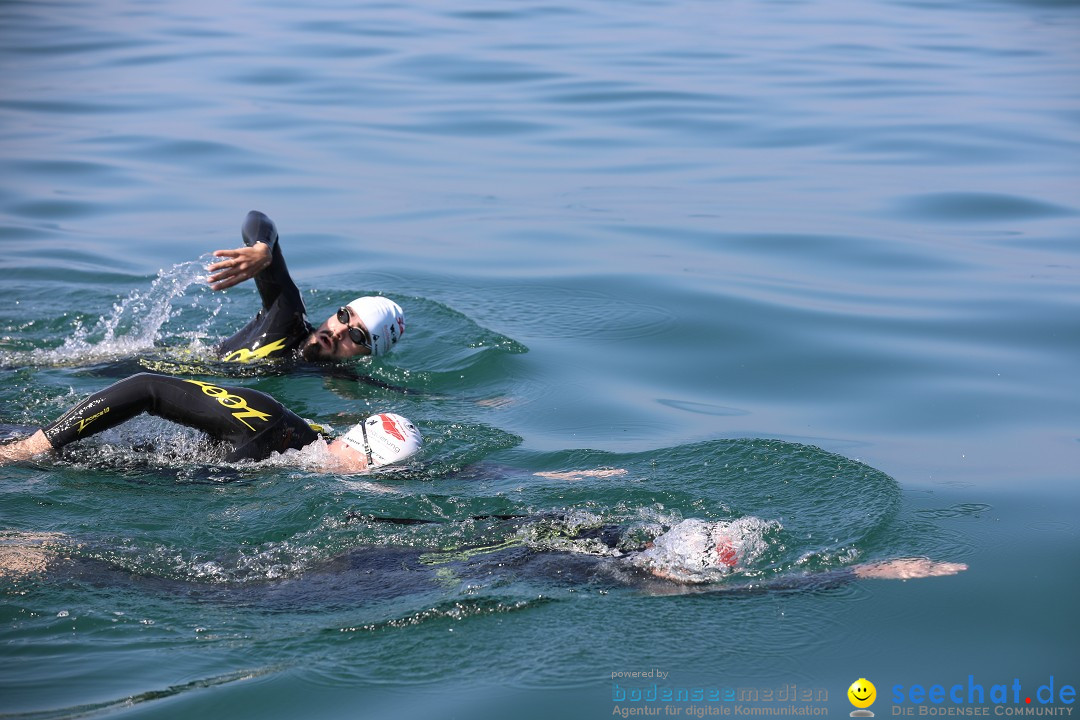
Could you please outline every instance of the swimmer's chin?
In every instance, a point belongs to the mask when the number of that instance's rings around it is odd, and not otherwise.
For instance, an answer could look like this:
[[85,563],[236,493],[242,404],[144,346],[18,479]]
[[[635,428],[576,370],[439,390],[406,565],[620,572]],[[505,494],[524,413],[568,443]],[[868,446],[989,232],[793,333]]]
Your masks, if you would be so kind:
[[324,438],[321,438],[299,450],[288,450],[285,455],[275,456],[282,458],[279,463],[283,465],[300,466],[304,469],[314,473],[340,475],[356,475],[374,473],[390,473],[404,469],[402,465],[369,466],[366,455],[356,450],[339,438],[328,443]]
[[316,336],[313,336],[311,341],[306,344],[301,348],[300,353],[302,359],[307,362],[325,362],[334,361],[333,357],[324,352],[322,345],[318,340]]
[[319,329],[312,333],[307,340],[299,349],[299,356],[303,361],[315,363],[339,363],[350,358],[350,354],[341,352],[341,345],[339,339],[323,329]]
[[365,457],[339,440],[329,442],[321,438],[298,450],[290,450],[282,455],[276,455],[267,462],[277,464],[300,467],[310,472],[323,474],[350,475],[368,473],[369,469]]

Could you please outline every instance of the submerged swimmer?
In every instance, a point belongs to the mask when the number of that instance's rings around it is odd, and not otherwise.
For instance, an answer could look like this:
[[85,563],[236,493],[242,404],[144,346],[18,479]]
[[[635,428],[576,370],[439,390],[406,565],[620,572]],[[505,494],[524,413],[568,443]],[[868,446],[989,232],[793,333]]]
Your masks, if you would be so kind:
[[[130,571],[89,558],[68,556],[71,540],[55,534],[0,532],[0,579],[39,575],[50,569],[101,582],[107,573],[150,584],[183,584],[186,593],[228,594],[251,593],[245,600],[273,602],[276,606],[296,604],[308,611],[313,597],[326,605],[351,605],[458,585],[474,596],[481,587],[503,587],[506,581],[542,580],[566,587],[628,587],[653,595],[712,593],[747,595],[771,592],[820,590],[863,579],[911,579],[954,575],[967,569],[967,565],[920,558],[885,559],[813,573],[755,574],[756,550],[747,548],[766,523],[754,517],[730,521],[683,520],[644,543],[626,527],[598,522],[584,523],[555,514],[541,517],[489,516],[473,518],[469,521],[492,521],[495,528],[510,528],[511,534],[494,544],[428,548],[401,545],[356,547],[322,562],[293,577],[210,583],[132,576]],[[436,521],[360,516],[367,523],[428,524]]]
[[[55,421],[26,438],[0,447],[0,464],[22,460],[59,448],[122,423],[144,412],[200,430],[224,447],[224,461],[261,460],[290,449],[299,450],[320,441],[323,429],[304,420],[267,394],[250,388],[218,385],[202,381],[149,373],[140,373],[120,381],[88,397]],[[368,418],[325,446],[328,454],[322,469],[329,472],[356,473],[403,461],[415,454],[422,445],[420,433],[410,421],[394,413],[381,413]]]
[[[505,554],[515,547],[523,562],[547,564],[545,557],[560,554],[551,570],[565,580],[581,581],[602,578],[621,584],[631,584],[656,593],[700,591],[749,592],[826,586],[854,579],[908,579],[952,575],[967,569],[965,564],[935,561],[925,558],[902,558],[868,562],[815,574],[790,573],[763,578],[754,577],[754,565],[769,547],[768,533],[779,525],[751,516],[730,520],[684,519],[645,542],[627,527],[572,515],[557,514],[539,517],[496,517],[500,520],[521,524],[511,537],[494,545],[467,547],[418,555],[418,563],[427,566],[469,561],[478,566],[509,568],[515,564]],[[378,522],[416,522],[393,518],[365,518]],[[730,583],[731,575],[742,574],[744,579]]]
[[334,361],[356,356],[381,356],[389,352],[405,332],[404,313],[399,305],[385,297],[373,296],[360,297],[341,307],[316,329],[308,323],[302,298],[286,267],[275,225],[265,214],[251,210],[242,225],[243,248],[216,250],[213,255],[224,259],[210,265],[208,282],[213,290],[224,290],[254,277],[263,308],[246,326],[216,348],[220,359],[230,362],[248,362],[261,359],[285,359],[297,354],[307,361]]

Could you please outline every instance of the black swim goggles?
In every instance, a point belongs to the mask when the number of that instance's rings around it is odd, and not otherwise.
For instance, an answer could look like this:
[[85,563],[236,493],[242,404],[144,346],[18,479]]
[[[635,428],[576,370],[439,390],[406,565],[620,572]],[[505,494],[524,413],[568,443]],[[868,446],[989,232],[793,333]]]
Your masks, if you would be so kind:
[[348,335],[351,341],[355,344],[366,348],[370,351],[372,349],[369,336],[366,330],[349,325],[351,318],[351,314],[349,308],[342,306],[337,311],[337,319],[340,324],[348,326]]

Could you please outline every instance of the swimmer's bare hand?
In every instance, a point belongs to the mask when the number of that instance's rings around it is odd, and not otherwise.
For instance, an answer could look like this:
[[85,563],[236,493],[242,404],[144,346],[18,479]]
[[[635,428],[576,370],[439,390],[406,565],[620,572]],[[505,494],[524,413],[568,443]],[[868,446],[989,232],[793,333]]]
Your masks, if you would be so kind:
[[860,578],[877,579],[899,579],[903,580],[919,578],[953,575],[968,569],[968,565],[961,563],[939,562],[930,560],[926,558],[904,558],[894,560],[857,565],[852,568],[856,576]]
[[30,575],[44,573],[51,561],[57,557],[57,548],[66,538],[63,534],[46,532],[41,533],[6,530],[0,532],[0,578],[19,579]]
[[54,448],[41,429],[29,437],[4,445],[0,446],[0,465],[26,460],[45,452],[50,451]]
[[213,256],[226,259],[208,266],[207,270],[211,273],[207,280],[212,290],[224,290],[252,278],[271,264],[272,259],[271,248],[263,242],[256,242],[253,246],[213,251]]
[[626,474],[627,470],[619,468],[602,468],[598,469],[569,471],[546,471],[534,473],[534,476],[570,481],[575,481],[587,478],[600,478],[618,476]]

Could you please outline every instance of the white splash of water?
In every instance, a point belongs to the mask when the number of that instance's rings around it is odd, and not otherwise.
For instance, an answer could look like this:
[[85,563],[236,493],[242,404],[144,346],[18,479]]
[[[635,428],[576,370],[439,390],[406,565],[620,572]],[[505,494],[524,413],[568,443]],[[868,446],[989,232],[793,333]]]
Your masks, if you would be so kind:
[[[169,320],[175,318],[183,309],[177,301],[194,285],[205,288],[207,257],[182,263],[160,271],[148,289],[134,291],[113,306],[111,314],[101,317],[90,329],[78,324],[60,346],[52,349],[36,349],[30,352],[28,365],[61,366],[81,365],[127,357],[153,349],[157,341],[161,339],[162,329]],[[222,304],[221,296],[217,294],[203,311],[204,317],[195,331],[182,333],[190,342],[189,350],[198,352],[203,346],[202,339],[210,324],[220,311]],[[188,299],[196,304],[211,292],[207,289],[200,297]]]
[[528,523],[516,531],[516,539],[530,547],[547,551],[573,552],[601,556],[615,556],[623,554],[618,550],[610,547],[598,538],[578,537],[583,531],[601,528],[605,522],[600,515],[581,509],[574,509],[559,515]]

